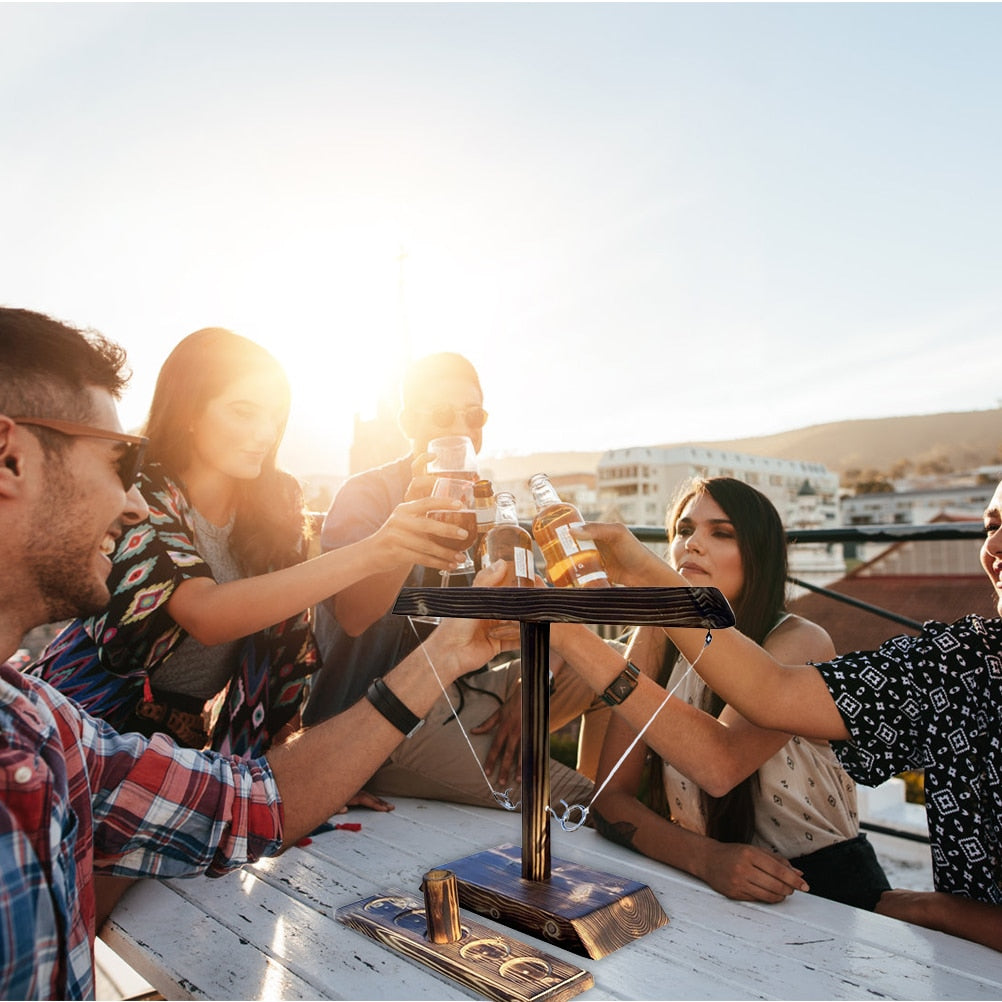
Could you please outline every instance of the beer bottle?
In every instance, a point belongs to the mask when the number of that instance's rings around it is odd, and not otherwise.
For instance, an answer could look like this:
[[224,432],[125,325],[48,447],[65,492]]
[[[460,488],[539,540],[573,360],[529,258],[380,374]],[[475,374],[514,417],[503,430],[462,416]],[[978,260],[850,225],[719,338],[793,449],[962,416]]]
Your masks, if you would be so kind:
[[607,588],[610,583],[599,553],[592,540],[578,538],[571,534],[570,527],[583,525],[583,519],[577,508],[561,499],[545,474],[536,474],[530,478],[529,484],[535,501],[537,512],[532,524],[532,533],[543,555],[550,580],[555,587]]
[[469,551],[477,570],[481,569],[486,535],[495,520],[495,501],[493,485],[489,479],[479,479],[474,485],[474,496],[473,505],[476,516],[477,527],[476,538]]
[[505,578],[499,584],[504,587],[534,587],[535,575],[532,537],[518,522],[515,496],[509,492],[499,492],[495,498],[496,514],[495,522],[485,536],[484,564],[489,565],[502,558],[507,562]]

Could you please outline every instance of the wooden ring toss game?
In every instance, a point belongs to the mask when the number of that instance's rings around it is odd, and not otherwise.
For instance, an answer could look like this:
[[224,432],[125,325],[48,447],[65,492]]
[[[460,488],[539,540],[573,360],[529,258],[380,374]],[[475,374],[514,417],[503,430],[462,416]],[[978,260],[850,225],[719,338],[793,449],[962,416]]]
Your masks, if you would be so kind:
[[[503,620],[520,622],[522,670],[522,846],[503,845],[437,867],[455,875],[460,906],[584,956],[599,958],[666,924],[668,919],[649,886],[551,857],[549,760],[549,635],[551,622],[623,625],[656,625],[714,630],[734,626],[734,615],[719,589],[694,587],[585,589],[459,588],[403,588],[392,611],[400,615]],[[456,955],[447,964],[416,955],[413,946],[395,945],[391,929],[374,930],[370,908],[368,927],[352,920],[362,902],[338,911],[339,920],[493,998],[529,998],[512,983],[503,994],[486,993],[482,965],[464,963],[462,943],[435,944],[425,931],[422,952],[450,951]],[[591,978],[571,971],[560,985],[552,985],[547,998],[569,998],[590,986]],[[560,821],[569,832],[580,826],[588,812],[575,805],[580,813]],[[510,949],[526,950],[526,945],[511,941]],[[437,928],[441,917],[435,916],[428,924]],[[550,965],[560,962],[540,954]]]

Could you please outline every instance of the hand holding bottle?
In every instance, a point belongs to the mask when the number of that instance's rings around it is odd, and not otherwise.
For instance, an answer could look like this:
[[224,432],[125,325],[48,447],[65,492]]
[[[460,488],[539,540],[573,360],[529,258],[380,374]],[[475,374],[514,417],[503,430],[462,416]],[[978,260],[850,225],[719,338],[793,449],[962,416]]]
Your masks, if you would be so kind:
[[597,547],[610,578],[619,585],[641,587],[657,587],[686,586],[690,584],[631,533],[628,527],[620,523],[591,522],[572,527],[571,532],[575,537],[589,540]]
[[532,524],[532,533],[543,555],[550,580],[557,587],[607,588],[611,585],[597,547],[583,532],[572,532],[576,528],[583,528],[585,522],[577,508],[561,499],[545,474],[537,474],[530,478],[530,485],[538,512]]

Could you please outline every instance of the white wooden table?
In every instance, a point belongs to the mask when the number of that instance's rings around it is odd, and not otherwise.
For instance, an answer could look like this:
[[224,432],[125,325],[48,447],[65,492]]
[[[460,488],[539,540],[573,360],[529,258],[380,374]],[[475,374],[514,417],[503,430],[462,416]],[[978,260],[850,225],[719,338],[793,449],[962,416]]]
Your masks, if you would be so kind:
[[[520,843],[520,816],[501,811],[405,799],[388,815],[357,810],[333,820],[361,822],[361,832],[338,830],[317,836],[311,844],[217,880],[198,878],[138,884],[123,897],[106,929],[105,941],[167,998],[246,999],[454,999],[475,997],[468,991],[336,921],[335,910],[371,895],[398,888],[421,898],[420,882],[424,872],[460,857],[507,842]],[[693,878],[608,842],[588,828],[569,833],[552,824],[552,856],[645,883],[653,889],[670,920],[668,925],[599,960],[578,956],[471,914],[473,920],[524,940],[593,974],[595,983],[580,999],[882,999],[1002,999],[1002,956],[982,946],[800,893],[776,906],[731,902]]]

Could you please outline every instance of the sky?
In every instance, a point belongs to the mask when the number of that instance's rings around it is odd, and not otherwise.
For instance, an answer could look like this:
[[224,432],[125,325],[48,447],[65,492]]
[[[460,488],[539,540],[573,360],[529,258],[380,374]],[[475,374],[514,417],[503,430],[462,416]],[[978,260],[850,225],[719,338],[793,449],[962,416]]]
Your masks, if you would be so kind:
[[405,359],[444,349],[465,353],[481,372],[488,420],[485,454],[578,451],[770,434],[828,421],[997,407],[1002,399],[993,356],[1002,328],[1002,4],[318,4],[0,4],[0,304],[34,309],[100,331],[126,347],[135,376],[120,409],[128,427],[143,421],[158,368],[176,341],[201,326],[227,326],[269,347],[289,374],[295,396],[283,454],[294,471],[345,473],[354,415],[372,416],[377,398],[394,387]]

